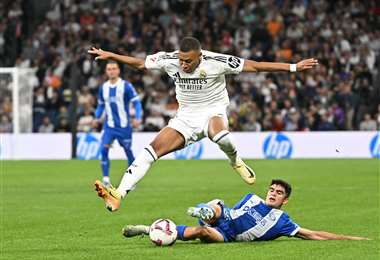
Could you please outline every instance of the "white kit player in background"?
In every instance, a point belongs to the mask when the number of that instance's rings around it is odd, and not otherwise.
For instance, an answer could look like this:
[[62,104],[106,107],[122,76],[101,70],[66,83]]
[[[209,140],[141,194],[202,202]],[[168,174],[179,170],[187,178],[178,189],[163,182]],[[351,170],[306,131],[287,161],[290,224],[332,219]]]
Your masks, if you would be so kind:
[[94,59],[111,59],[125,63],[137,69],[161,70],[165,72],[174,80],[176,88],[176,95],[179,105],[177,114],[166,127],[162,129],[151,143],[138,155],[133,163],[126,171],[118,188],[106,187],[99,181],[95,182],[96,190],[110,211],[116,211],[120,206],[121,198],[125,197],[128,192],[134,188],[137,183],[146,173],[154,161],[163,156],[200,140],[205,137],[216,143],[227,156],[233,169],[249,184],[254,184],[256,175],[253,170],[242,161],[237,152],[231,135],[228,129],[228,123],[226,109],[229,103],[225,79],[225,74],[237,74],[241,72],[280,71],[296,72],[314,68],[319,62],[314,59],[302,60],[296,64],[267,62],[258,62],[250,60],[246,60],[233,56],[210,52],[202,49],[198,40],[192,37],[184,37],[181,42],[179,51],[167,53],[163,52],[147,56],[145,60],[93,48],[87,52],[98,56]]

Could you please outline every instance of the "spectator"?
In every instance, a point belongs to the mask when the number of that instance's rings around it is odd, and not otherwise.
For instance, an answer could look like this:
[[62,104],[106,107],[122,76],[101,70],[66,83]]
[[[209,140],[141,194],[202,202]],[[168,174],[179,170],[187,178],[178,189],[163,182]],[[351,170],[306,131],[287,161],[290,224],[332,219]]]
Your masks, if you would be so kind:
[[[169,51],[178,48],[178,39],[191,32],[200,39],[204,48],[217,51],[225,50],[231,54],[256,60],[281,61],[295,61],[302,57],[310,56],[320,60],[320,67],[312,73],[302,74],[281,73],[277,74],[238,75],[227,85],[231,101],[230,112],[230,126],[232,130],[242,130],[254,128],[247,125],[253,120],[250,113],[255,113],[255,122],[261,125],[262,130],[282,129],[313,130],[321,129],[358,130],[367,112],[380,123],[380,112],[376,111],[376,87],[378,83],[380,48],[380,31],[375,14],[372,10],[378,6],[377,0],[355,1],[354,5],[344,4],[340,1],[243,1],[232,1],[226,4],[222,1],[182,1],[175,4],[171,1],[152,3],[146,0],[139,4],[134,1],[102,1],[92,0],[85,3],[69,0],[52,4],[47,17],[35,24],[27,24],[28,31],[21,27],[24,14],[20,0],[6,6],[1,4],[3,16],[0,20],[0,66],[19,65],[37,67],[38,86],[35,90],[33,130],[37,132],[44,116],[48,115],[56,126],[63,122],[70,123],[66,113],[72,99],[71,87],[75,83],[78,90],[78,115],[82,115],[88,105],[95,107],[96,88],[102,80],[102,63],[92,62],[91,57],[83,54],[83,50],[93,44],[103,48],[140,57],[159,49]],[[176,104],[173,99],[173,86],[169,78],[158,73],[146,74],[126,69],[126,74],[145,96],[143,100],[144,119],[141,129],[150,131],[172,116]],[[11,118],[10,102],[0,93],[0,114]],[[297,112],[292,118],[288,112],[294,107]],[[3,103],[7,107],[6,112],[2,111]],[[184,7],[178,16],[178,7]],[[64,104],[66,112],[59,111]],[[342,16],[348,19],[335,19]]]
[[366,113],[364,116],[364,120],[360,123],[360,130],[363,131],[376,131],[377,127],[377,125],[376,121],[372,119],[370,114]]
[[0,125],[0,133],[11,133],[12,131],[12,123],[7,115],[3,115],[1,116]]
[[39,127],[38,132],[41,133],[50,133],[54,132],[54,126],[51,122],[49,117],[48,116],[44,116],[42,120],[42,123]]
[[84,114],[79,118],[77,128],[78,132],[90,132],[92,129],[92,121],[94,120],[94,116],[92,111],[91,109],[87,107],[84,111]]
[[257,121],[256,116],[254,114],[250,114],[247,119],[247,122],[243,124],[242,129],[242,131],[249,131],[256,132],[260,132],[262,128],[260,123],[258,122]]

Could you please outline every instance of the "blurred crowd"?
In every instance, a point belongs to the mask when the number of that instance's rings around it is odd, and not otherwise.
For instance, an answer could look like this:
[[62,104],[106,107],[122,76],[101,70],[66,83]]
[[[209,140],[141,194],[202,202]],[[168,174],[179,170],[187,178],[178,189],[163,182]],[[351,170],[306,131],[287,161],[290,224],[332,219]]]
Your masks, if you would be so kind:
[[[47,6],[32,5],[38,1],[5,0],[0,3],[0,59],[0,66],[15,66],[35,69],[36,85],[34,89],[33,118],[33,132],[68,132],[72,126],[72,120],[77,120],[77,131],[95,131],[91,125],[97,102],[97,88],[104,80],[104,62],[95,62],[86,51],[91,46],[142,58],[151,53],[176,50],[182,37],[192,35],[201,41],[203,49],[220,52],[258,61],[294,62],[311,57],[317,58],[321,64],[315,69],[305,73],[262,73],[252,74],[242,73],[237,76],[228,76],[227,83],[231,103],[229,109],[230,128],[234,131],[286,131],[373,130],[380,129],[380,3],[375,0],[362,1],[294,0],[223,0],[208,1],[160,0],[117,1],[95,0],[90,1],[68,0],[50,0]],[[122,66],[123,77],[133,83],[142,100],[144,115],[139,131],[155,131],[161,129],[175,113],[177,106],[173,81],[166,75],[153,72],[141,72]],[[12,114],[10,92],[0,90],[0,132],[11,132]],[[77,110],[72,107],[72,97],[77,97]]]

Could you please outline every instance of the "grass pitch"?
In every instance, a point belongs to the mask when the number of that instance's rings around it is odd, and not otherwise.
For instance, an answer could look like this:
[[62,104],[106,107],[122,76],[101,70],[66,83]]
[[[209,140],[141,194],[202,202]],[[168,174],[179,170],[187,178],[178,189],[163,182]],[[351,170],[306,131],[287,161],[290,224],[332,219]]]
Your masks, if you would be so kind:
[[[0,259],[335,259],[379,259],[379,178],[380,160],[267,160],[247,161],[257,172],[257,184],[248,187],[231,169],[226,161],[159,161],[151,169],[135,190],[128,195],[119,211],[114,213],[108,212],[93,190],[93,181],[101,175],[98,161],[1,161],[0,170],[0,206],[1,214]],[[291,218],[302,227],[319,230],[370,237],[373,241],[304,241],[292,238],[283,238],[268,242],[216,244],[205,244],[198,242],[177,242],[174,246],[163,248],[154,246],[147,237],[126,239],[121,234],[121,228],[126,224],[149,224],[159,218],[169,218],[178,224],[195,225],[196,221],[185,214],[187,207],[216,198],[222,198],[227,205],[231,206],[247,193],[252,192],[264,197],[271,178],[282,178],[290,182],[294,188],[289,204],[282,208],[288,212]],[[111,165],[111,180],[117,185],[126,166],[125,161],[113,161]]]

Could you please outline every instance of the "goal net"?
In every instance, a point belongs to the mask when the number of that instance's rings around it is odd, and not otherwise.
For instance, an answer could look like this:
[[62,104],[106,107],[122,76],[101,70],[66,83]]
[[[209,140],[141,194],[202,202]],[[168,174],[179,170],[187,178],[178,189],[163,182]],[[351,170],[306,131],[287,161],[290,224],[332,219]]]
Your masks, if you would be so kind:
[[7,122],[8,119],[11,124],[10,131],[5,132],[24,133],[32,132],[33,118],[33,88],[36,82],[35,81],[34,69],[11,67],[13,68],[0,68],[0,123],[4,126]]

